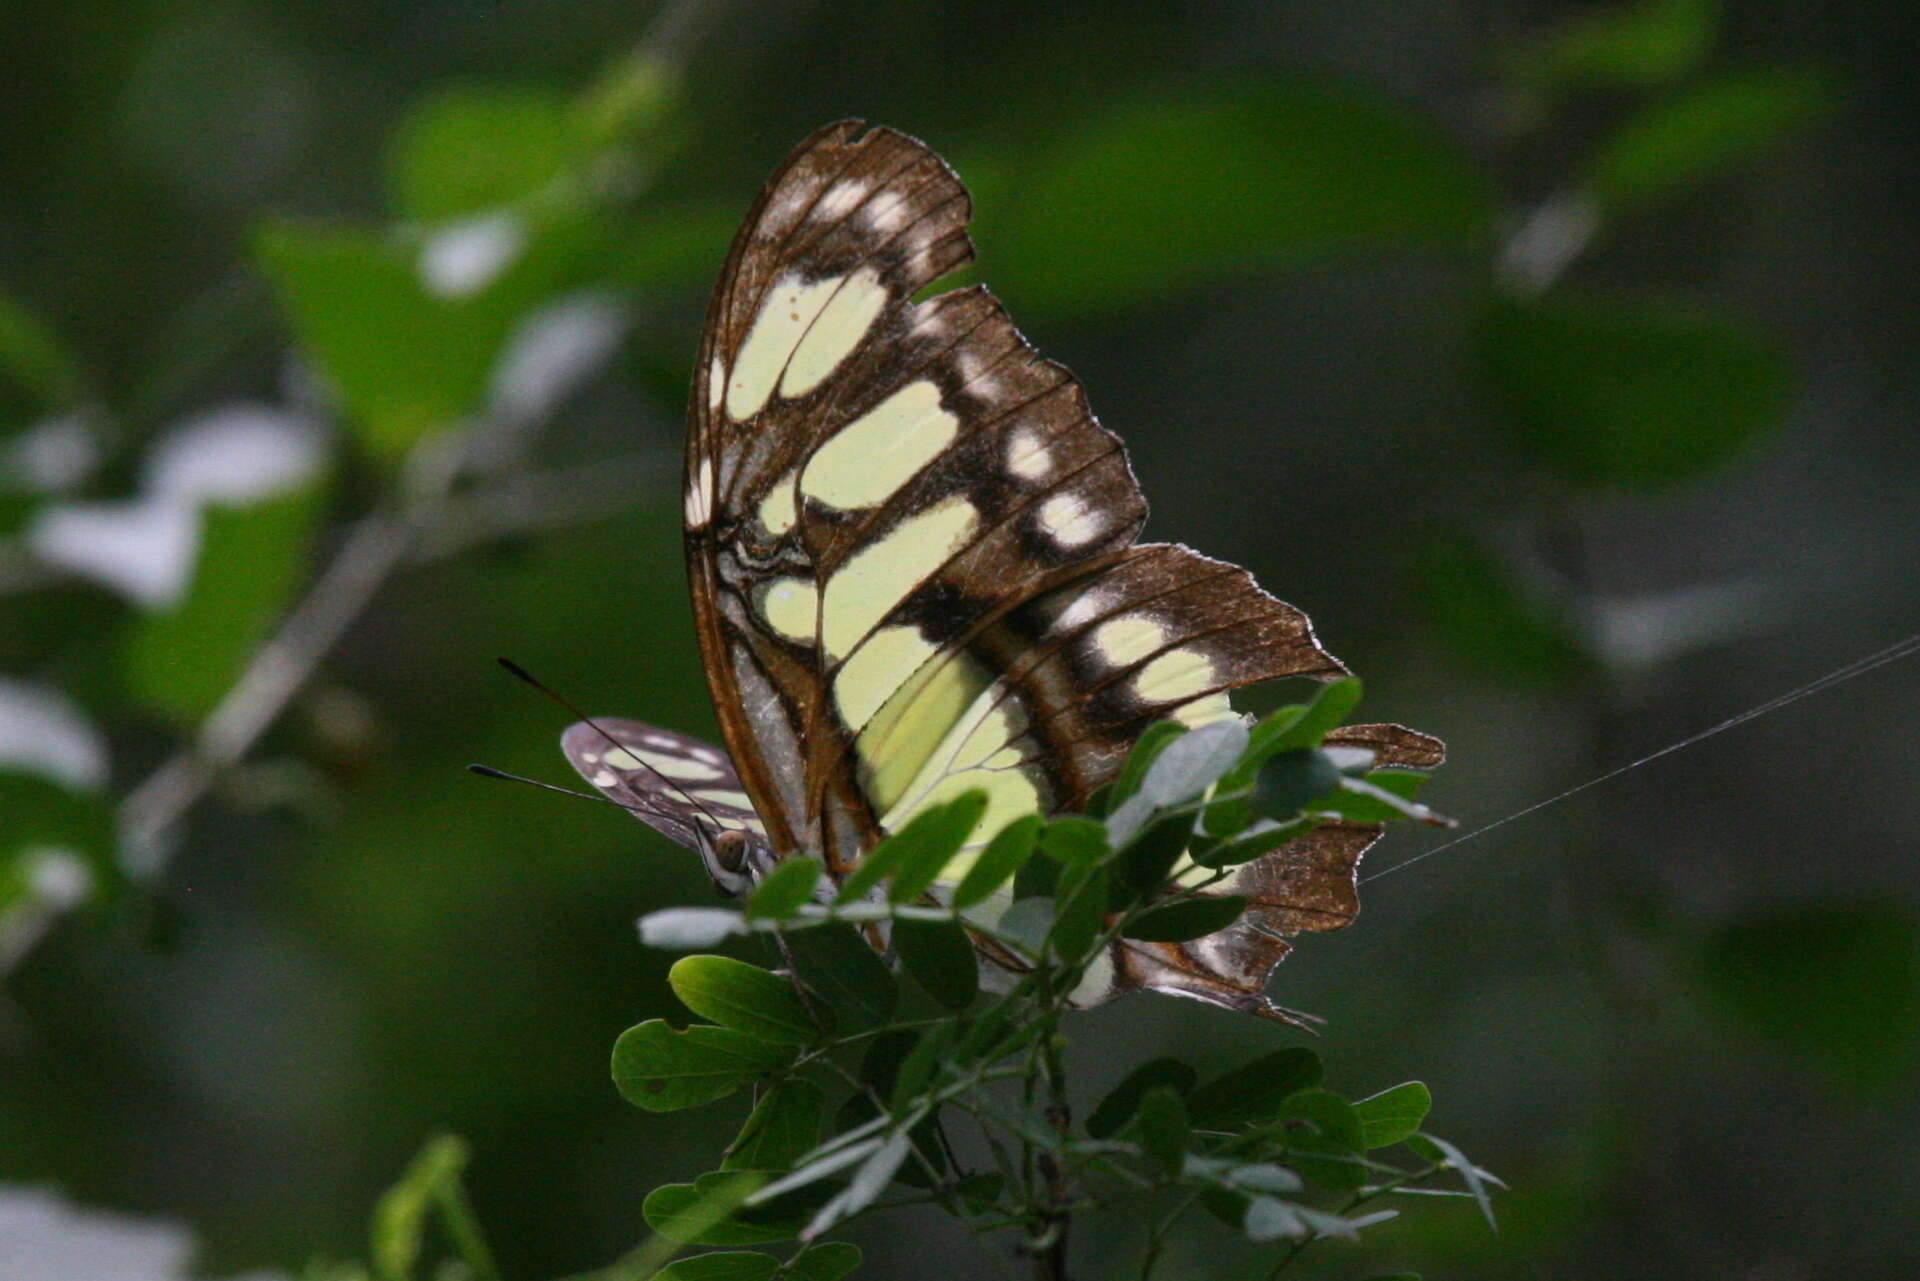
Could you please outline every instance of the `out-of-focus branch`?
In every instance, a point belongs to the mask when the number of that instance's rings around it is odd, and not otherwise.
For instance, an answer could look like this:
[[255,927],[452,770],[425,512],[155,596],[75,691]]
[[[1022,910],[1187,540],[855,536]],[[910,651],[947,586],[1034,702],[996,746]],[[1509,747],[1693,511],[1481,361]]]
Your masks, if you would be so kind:
[[665,459],[638,456],[518,475],[454,497],[451,491],[458,464],[449,451],[437,448],[424,468],[417,467],[409,501],[401,511],[371,514],[353,525],[322,573],[268,641],[257,652],[188,745],[161,766],[126,797],[119,812],[123,850],[133,872],[153,872],[163,860],[168,835],[226,771],[242,761],[394,575],[405,565],[440,559],[501,538],[588,521],[617,512],[670,470]]

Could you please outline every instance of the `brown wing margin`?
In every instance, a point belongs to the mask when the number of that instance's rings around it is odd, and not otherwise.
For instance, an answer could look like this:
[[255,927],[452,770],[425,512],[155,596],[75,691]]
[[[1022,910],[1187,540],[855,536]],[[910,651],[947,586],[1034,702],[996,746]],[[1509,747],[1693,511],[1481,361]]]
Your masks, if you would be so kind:
[[[1250,906],[1234,925],[1214,935],[1184,943],[1161,944],[1121,941],[1112,948],[1115,993],[1137,987],[1185,997],[1303,1027],[1311,1026],[1310,1018],[1276,1005],[1264,993],[1273,971],[1291,950],[1290,935],[1338,929],[1350,923],[1358,913],[1357,874],[1361,858],[1384,831],[1379,825],[1334,821],[1249,864],[1221,888],[1223,893],[1247,896]],[[1444,744],[1432,737],[1392,723],[1341,727],[1328,735],[1326,744],[1373,749],[1381,766],[1431,770],[1445,761]]]

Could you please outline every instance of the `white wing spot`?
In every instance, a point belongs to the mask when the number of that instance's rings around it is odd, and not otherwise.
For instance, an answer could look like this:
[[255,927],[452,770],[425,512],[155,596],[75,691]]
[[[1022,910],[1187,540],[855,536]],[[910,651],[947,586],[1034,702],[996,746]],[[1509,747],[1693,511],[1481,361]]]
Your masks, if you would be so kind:
[[704,527],[710,519],[714,485],[711,459],[702,459],[694,477],[690,478],[685,500],[685,524],[688,529],[699,529]]
[[618,781],[618,777],[613,771],[606,769],[601,769],[594,774],[590,780],[595,787],[608,788],[615,786]]
[[708,373],[708,403],[710,411],[717,411],[724,400],[726,393],[726,366],[723,358],[716,354],[711,360]]
[[922,379],[908,384],[837,432],[821,446],[807,464],[801,489],[807,496],[843,511],[875,506],[883,502],[944,450],[960,430],[960,418],[942,407],[940,389],[934,381]]
[[817,220],[828,221],[840,218],[860,204],[871,187],[866,181],[845,178],[831,187],[816,205],[812,216]]
[[1216,683],[1214,664],[1206,654],[1194,648],[1180,648],[1161,655],[1144,666],[1133,679],[1134,690],[1142,700],[1153,704],[1190,698],[1207,691]]
[[1076,597],[1059,615],[1054,624],[1054,630],[1062,632],[1075,630],[1106,611],[1111,605],[1106,593],[1096,590],[1089,590]]
[[805,328],[780,379],[780,395],[790,398],[802,396],[814,390],[846,358],[858,348],[888,302],[890,296],[873,267],[867,265],[844,279]]
[[1044,478],[1054,468],[1050,453],[1035,432],[1023,429],[1011,434],[1007,449],[1007,466],[1014,476],[1022,480],[1037,481]]
[[845,277],[831,277],[806,284],[798,272],[789,272],[771,288],[737,356],[725,398],[726,411],[735,422],[752,416],[762,409],[808,337],[819,316],[840,293]]
[[797,577],[785,577],[773,581],[762,593],[761,612],[775,632],[790,640],[810,645],[815,641],[818,622],[818,590],[813,582]]
[[1128,666],[1155,652],[1166,643],[1166,630],[1160,622],[1148,616],[1135,614],[1117,617],[1102,623],[1092,634],[1092,646],[1108,664],[1115,667]]
[[1105,520],[1099,513],[1090,510],[1078,496],[1070,493],[1056,493],[1040,505],[1039,518],[1040,527],[1060,546],[1069,548],[1084,544],[1098,535]]

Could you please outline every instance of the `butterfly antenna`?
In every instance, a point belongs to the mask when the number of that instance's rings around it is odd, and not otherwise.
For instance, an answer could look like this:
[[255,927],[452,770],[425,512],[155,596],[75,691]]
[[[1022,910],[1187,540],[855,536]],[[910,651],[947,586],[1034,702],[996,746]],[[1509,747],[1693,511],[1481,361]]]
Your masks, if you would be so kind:
[[467,766],[467,771],[481,777],[519,783],[577,798],[605,803],[633,812],[650,812],[638,806],[629,805],[606,796],[572,789],[504,771],[485,765],[474,763]]
[[713,824],[716,830],[724,830],[717,816],[700,800],[629,748],[571,701],[535,677],[520,665],[505,657],[498,657],[497,661],[508,673],[537,690],[588,726],[615,750],[626,752],[641,766]]

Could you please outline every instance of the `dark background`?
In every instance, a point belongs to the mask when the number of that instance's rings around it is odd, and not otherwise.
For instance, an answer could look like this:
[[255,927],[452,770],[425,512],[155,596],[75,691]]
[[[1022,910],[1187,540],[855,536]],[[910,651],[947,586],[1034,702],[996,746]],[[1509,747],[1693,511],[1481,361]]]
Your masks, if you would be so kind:
[[[1892,3],[879,4],[520,2],[120,2],[15,8],[0,20],[0,374],[10,461],[0,528],[0,672],[64,692],[105,737],[111,777],[76,803],[23,780],[0,879],[0,1180],[191,1228],[202,1276],[361,1255],[368,1207],[426,1135],[450,1129],[472,1140],[474,1197],[510,1276],[534,1279],[599,1265],[639,1239],[645,1190],[704,1169],[735,1121],[730,1106],[656,1117],[626,1107],[607,1081],[606,1052],[621,1028],[670,1010],[663,955],[636,946],[631,921],[651,906],[710,900],[696,863],[612,812],[463,775],[470,759],[564,781],[554,739],[566,716],[491,668],[507,652],[589,707],[711,733],[676,544],[678,420],[702,305],[734,221],[787,148],[826,119],[857,114],[927,138],[975,188],[980,268],[1039,347],[1079,373],[1102,420],[1127,440],[1154,514],[1148,531],[1248,565],[1368,681],[1367,713],[1442,734],[1454,755],[1427,797],[1472,829],[1899,641],[1920,617],[1920,451],[1914,431],[1915,11]],[[1283,1003],[1325,1014],[1330,1083],[1358,1095],[1416,1076],[1435,1090],[1433,1126],[1510,1182],[1496,1237],[1458,1202],[1427,1204],[1304,1267],[1310,1276],[1807,1278],[1912,1276],[1916,1032],[1915,669],[1889,666],[1370,885],[1359,925],[1303,945],[1274,985]],[[111,810],[169,758],[348,531],[432,474],[433,441],[479,441],[451,492],[522,500],[438,516],[271,728],[144,860],[106,837]],[[157,444],[183,421],[233,403],[272,407],[324,432],[326,464],[296,496],[212,511],[187,603],[140,606],[46,553],[47,513],[62,504],[138,500]],[[1292,1034],[1144,996],[1079,1018],[1069,1059],[1089,1093],[1165,1045],[1222,1068]],[[504,211],[520,221],[521,258],[458,305],[393,297],[368,274]],[[871,1276],[1014,1276],[1016,1264],[933,1213],[861,1224]],[[26,805],[57,809],[99,892],[65,912],[21,868],[43,848]],[[1175,1242],[1168,1276],[1264,1276],[1209,1226]],[[580,324],[496,385],[496,358],[528,318],[561,301]],[[80,423],[93,465],[37,479],[19,450],[51,423]],[[1087,1276],[1137,1266],[1132,1222],[1081,1230]],[[1369,860],[1382,868],[1439,841],[1400,829]],[[582,372],[545,394],[536,373],[576,358]]]

